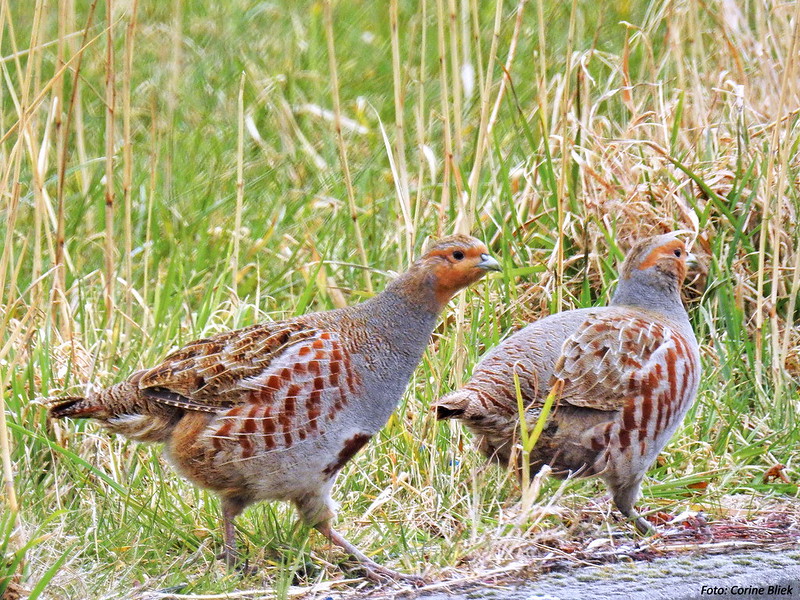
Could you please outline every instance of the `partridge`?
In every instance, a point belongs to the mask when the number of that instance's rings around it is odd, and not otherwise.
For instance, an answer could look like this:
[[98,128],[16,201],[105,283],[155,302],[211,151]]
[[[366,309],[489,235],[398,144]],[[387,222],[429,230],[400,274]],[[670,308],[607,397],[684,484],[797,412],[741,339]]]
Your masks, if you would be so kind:
[[687,249],[674,233],[644,239],[632,246],[621,268],[621,277],[609,306],[560,312],[528,325],[495,348],[479,363],[467,385],[434,403],[438,419],[459,419],[476,437],[476,446],[491,461],[520,470],[518,447],[520,421],[514,375],[518,376],[528,430],[532,430],[552,389],[557,400],[529,457],[531,477],[546,463],[557,476],[599,476],[605,481],[619,510],[643,533],[652,532],[650,524],[633,509],[646,471],[678,427],[696,397],[701,371],[698,346],[679,292],[686,273]]
[[352,307],[304,315],[284,321],[263,323],[197,340],[168,355],[160,365],[133,373],[127,380],[83,397],[62,398],[50,402],[49,417],[94,418],[111,431],[137,441],[163,443],[166,457],[182,477],[221,496],[224,546],[222,556],[230,568],[237,562],[234,519],[247,506],[260,500],[281,500],[293,502],[303,520],[360,561],[370,578],[405,578],[400,574],[374,563],[331,526],[336,509],[330,493],[338,473],[386,422],[397,405],[429,341],[440,312],[455,293],[482,278],[487,271],[501,269],[484,244],[471,236],[455,235],[436,242],[419,260],[372,299]]

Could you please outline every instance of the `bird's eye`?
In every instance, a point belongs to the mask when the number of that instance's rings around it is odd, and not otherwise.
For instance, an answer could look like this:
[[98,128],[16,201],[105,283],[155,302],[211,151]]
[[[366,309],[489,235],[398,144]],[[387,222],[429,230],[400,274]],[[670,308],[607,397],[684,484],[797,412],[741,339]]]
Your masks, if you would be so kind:
[[679,258],[682,256],[682,250],[678,249],[675,249],[674,251],[674,255]]
[[463,260],[465,256],[463,252],[459,250],[457,250],[452,253],[453,258],[458,261]]

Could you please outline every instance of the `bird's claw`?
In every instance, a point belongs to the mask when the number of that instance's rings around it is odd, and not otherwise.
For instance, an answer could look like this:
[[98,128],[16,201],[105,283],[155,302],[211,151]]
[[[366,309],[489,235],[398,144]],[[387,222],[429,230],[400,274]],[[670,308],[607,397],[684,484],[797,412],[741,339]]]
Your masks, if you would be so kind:
[[375,583],[381,584],[389,582],[393,582],[406,583],[418,587],[426,584],[427,580],[421,576],[417,575],[405,574],[380,565],[374,562],[368,563],[361,562],[361,567],[364,569],[366,578]]

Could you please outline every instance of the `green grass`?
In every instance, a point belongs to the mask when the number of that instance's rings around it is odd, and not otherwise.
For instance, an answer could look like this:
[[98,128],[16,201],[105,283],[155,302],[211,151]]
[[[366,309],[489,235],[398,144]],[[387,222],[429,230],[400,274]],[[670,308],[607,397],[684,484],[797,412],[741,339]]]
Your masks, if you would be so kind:
[[[59,103],[63,127],[53,121],[59,33],[56,2],[1,2],[0,235],[3,239],[0,365],[18,514],[7,490],[0,522],[0,591],[14,575],[18,584],[43,598],[112,598],[181,585],[185,594],[263,588],[285,597],[298,586],[340,579],[343,558],[316,533],[296,527],[293,511],[285,505],[255,505],[238,520],[241,541],[258,574],[244,580],[227,573],[214,558],[221,545],[217,499],[176,477],[154,448],[128,443],[85,423],[48,424],[35,398],[73,390],[88,381],[109,385],[193,338],[225,329],[361,301],[403,269],[428,237],[452,231],[460,215],[504,264],[504,271],[465,293],[463,319],[455,301],[445,315],[396,415],[338,479],[339,527],[362,550],[392,568],[443,578],[503,565],[540,532],[559,531],[579,518],[583,503],[603,492],[599,483],[545,481],[535,506],[556,505],[529,530],[515,512],[521,491],[507,472],[485,467],[459,426],[435,423],[428,406],[466,378],[479,356],[526,322],[553,311],[604,303],[615,285],[617,264],[635,237],[657,231],[692,228],[703,267],[686,291],[691,318],[702,346],[704,374],[698,401],[646,480],[642,505],[674,512],[696,504],[722,515],[729,496],[752,496],[757,503],[796,501],[800,357],[798,328],[798,81],[792,45],[794,6],[749,4],[739,17],[713,3],[634,2],[594,5],[540,0],[524,4],[516,52],[474,191],[468,188],[480,141],[482,105],[492,111],[515,28],[516,4],[504,3],[489,94],[481,89],[493,39],[494,2],[458,3],[456,20],[442,22],[447,88],[440,78],[437,1],[399,2],[399,72],[393,68],[388,2],[339,2],[334,6],[333,27],[342,115],[363,128],[344,127],[343,137],[366,260],[359,253],[334,125],[312,107],[334,110],[322,2],[140,2],[132,23],[132,3],[115,2],[111,16],[115,103],[112,156],[106,156],[106,3],[96,5],[81,63],[69,62]],[[392,145],[398,142],[393,83],[401,80],[406,172],[392,146],[396,175],[408,180],[410,214],[404,217],[380,123]],[[67,61],[80,47],[90,3],[77,2],[61,14]],[[475,69],[475,90],[468,96],[452,70],[452,49]],[[238,164],[243,180],[238,269],[233,273]],[[776,463],[785,464],[790,483],[764,483],[763,474]],[[63,206],[66,261],[57,260],[59,205]],[[107,168],[115,195],[110,228],[106,225]],[[454,140],[453,169],[445,175],[445,140]],[[130,73],[125,72],[126,32],[134,33]],[[126,145],[130,145],[130,212],[126,208]],[[65,114],[75,88],[79,93],[70,119]],[[105,297],[109,272],[113,280],[110,311]],[[236,151],[240,120],[244,131],[242,153]],[[243,113],[237,100],[243,72]],[[539,39],[541,9],[546,45]]]

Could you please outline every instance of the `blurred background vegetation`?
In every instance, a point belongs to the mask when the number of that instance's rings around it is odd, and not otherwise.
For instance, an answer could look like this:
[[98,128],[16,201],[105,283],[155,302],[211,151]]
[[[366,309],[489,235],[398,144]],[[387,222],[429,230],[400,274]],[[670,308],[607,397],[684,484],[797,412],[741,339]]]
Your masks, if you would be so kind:
[[483,352],[523,324],[553,311],[604,303],[613,289],[618,262],[636,237],[676,229],[691,230],[702,267],[690,275],[685,298],[704,354],[704,377],[697,404],[646,480],[642,507],[675,513],[703,509],[712,518],[754,519],[764,507],[792,506],[797,497],[800,258],[798,212],[800,81],[797,70],[800,3],[673,0],[590,2],[441,0],[308,2],[96,0],[0,1],[0,87],[0,384],[4,392],[0,438],[5,484],[0,522],[0,591],[52,598],[134,597],[171,586],[196,594],[259,587],[281,596],[348,585],[335,564],[345,558],[295,525],[288,506],[254,506],[239,521],[251,562],[262,569],[248,582],[226,572],[213,558],[220,545],[216,500],[173,475],[155,449],[108,437],[91,424],[49,425],[35,399],[119,380],[193,338],[229,328],[357,302],[380,290],[420,252],[429,236],[468,230],[487,241],[505,271],[461,296],[446,316],[395,417],[339,478],[340,526],[356,544],[390,566],[439,578],[479,574],[525,557],[544,543],[611,535],[627,526],[605,522],[611,510],[595,482],[540,481],[535,506],[519,509],[520,489],[508,474],[483,466],[460,427],[435,424],[427,406],[464,379]]

